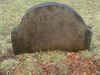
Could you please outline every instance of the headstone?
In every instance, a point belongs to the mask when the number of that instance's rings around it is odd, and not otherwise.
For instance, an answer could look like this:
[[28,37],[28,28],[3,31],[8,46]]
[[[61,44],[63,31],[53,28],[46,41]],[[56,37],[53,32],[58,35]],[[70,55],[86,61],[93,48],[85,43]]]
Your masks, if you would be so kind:
[[77,51],[87,49],[89,48],[92,34],[91,27],[86,25],[85,23],[79,14],[76,13],[73,9],[68,6],[64,4],[53,2],[49,2],[45,3],[42,3],[27,10],[27,11],[23,17],[21,22],[19,26],[14,28],[12,31],[11,36],[12,40],[12,44],[14,52],[14,54],[29,53],[42,50],[42,51],[53,50],[57,50],[57,49],[69,51]]

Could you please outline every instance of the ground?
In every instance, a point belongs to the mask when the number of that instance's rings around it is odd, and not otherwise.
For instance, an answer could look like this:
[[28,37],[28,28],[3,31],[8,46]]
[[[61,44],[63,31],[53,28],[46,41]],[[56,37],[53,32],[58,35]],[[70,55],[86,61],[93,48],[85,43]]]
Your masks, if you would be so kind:
[[[9,73],[13,75],[12,72],[15,72],[15,75],[48,75],[48,70],[50,71],[55,71],[53,72],[49,72],[52,73],[56,72],[56,74],[56,75],[92,75],[100,75],[100,72],[98,68],[100,64],[100,60],[99,62],[100,56],[100,18],[100,0],[0,0],[0,75],[2,74],[3,75],[6,71],[6,74]],[[11,42],[11,32],[12,28],[18,25],[19,25],[20,22],[22,17],[25,13],[26,10],[32,6],[33,6],[39,3],[43,3],[41,2],[59,2],[64,3],[68,5],[73,8],[76,12],[80,14],[86,23],[88,25],[92,26],[93,32],[93,33],[90,50],[82,51],[78,53],[68,53],[64,51],[60,51],[58,50],[54,51],[42,52],[42,51],[34,53],[28,54],[19,55],[15,56],[13,54]],[[75,66],[77,66],[77,62],[79,65],[79,63],[82,65],[78,66],[77,70],[76,71]],[[79,72],[79,68],[83,68],[81,69],[85,72],[82,74],[83,71],[80,71]],[[83,66],[85,62],[85,70],[84,70],[82,64]],[[87,71],[92,73],[93,71],[93,74],[91,74],[87,73]],[[93,69],[90,72],[89,68]],[[88,67],[86,69],[86,65],[87,63]],[[51,75],[55,75],[55,74],[51,74]],[[74,70],[75,71],[70,71],[72,70]],[[58,71],[59,68],[59,73]],[[96,65],[94,64],[96,63]],[[92,68],[96,68],[94,69]],[[81,74],[79,73],[81,72]],[[95,63],[94,62],[95,60]],[[70,66],[71,65],[73,66]],[[91,66],[93,67],[90,67]],[[70,67],[70,70],[69,69]],[[52,69],[54,70],[51,70]],[[60,74],[57,74],[58,73]]]

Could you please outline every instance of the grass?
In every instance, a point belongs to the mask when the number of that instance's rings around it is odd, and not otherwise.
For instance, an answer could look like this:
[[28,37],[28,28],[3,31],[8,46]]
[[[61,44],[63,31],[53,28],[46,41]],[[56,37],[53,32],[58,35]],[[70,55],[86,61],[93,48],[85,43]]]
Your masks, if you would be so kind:
[[[100,25],[100,0],[0,0],[0,56],[8,56],[13,55],[12,47],[11,42],[11,38],[10,36],[12,28],[18,25],[19,25],[20,22],[22,17],[25,13],[26,10],[32,6],[42,2],[59,2],[64,3],[70,6],[71,7],[81,15],[86,23],[88,25],[92,26],[93,31],[93,35],[91,45],[91,50],[89,51],[83,51],[79,53],[81,53],[83,57],[87,58],[91,58],[93,54],[97,55],[97,58],[100,58]],[[60,64],[60,61],[64,60],[66,57],[67,52],[55,51],[50,51],[46,52],[40,52],[29,54],[20,55],[15,58],[17,59],[7,59],[0,62],[0,69],[4,69],[6,71],[13,67],[13,66],[18,64],[21,57],[24,59],[25,59],[24,64],[22,66],[25,71],[31,71],[33,70],[38,72],[39,70],[42,71],[40,67],[38,67],[35,65],[33,65],[37,63],[32,64],[32,62],[37,61],[44,61],[45,63],[48,62],[53,62],[58,64],[59,67],[60,65],[60,69],[64,71],[64,69],[67,69],[61,66],[65,66]],[[34,67],[30,66],[32,65],[36,67]]]

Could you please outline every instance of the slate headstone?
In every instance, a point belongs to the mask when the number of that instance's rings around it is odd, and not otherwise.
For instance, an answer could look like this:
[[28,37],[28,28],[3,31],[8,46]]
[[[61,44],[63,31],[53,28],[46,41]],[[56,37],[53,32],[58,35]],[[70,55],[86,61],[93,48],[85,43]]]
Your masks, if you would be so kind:
[[12,40],[12,44],[14,52],[14,54],[29,53],[42,50],[44,51],[51,50],[56,50],[58,49],[68,51],[77,51],[87,49],[89,49],[92,34],[91,27],[86,25],[81,16],[77,13],[71,8],[65,4],[53,2],[48,2],[46,3],[41,3],[28,9],[23,17],[21,22],[19,26],[14,28],[12,31],[11,36]]

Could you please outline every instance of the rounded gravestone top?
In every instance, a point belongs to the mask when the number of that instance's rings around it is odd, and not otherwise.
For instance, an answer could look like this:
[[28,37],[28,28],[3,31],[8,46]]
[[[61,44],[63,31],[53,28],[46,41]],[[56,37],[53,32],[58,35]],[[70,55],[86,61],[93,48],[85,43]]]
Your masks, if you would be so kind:
[[31,52],[43,50],[47,51],[48,50],[52,50],[59,49],[69,51],[77,51],[83,49],[88,49],[90,44],[91,36],[91,32],[88,28],[88,27],[83,20],[79,14],[78,14],[71,8],[65,4],[58,3],[54,2],[48,2],[46,3],[42,3],[38,5],[32,7],[28,9],[24,16],[23,17],[21,22],[18,28],[19,32],[18,30],[17,33],[12,32],[12,38],[14,53],[17,54],[27,52]]

